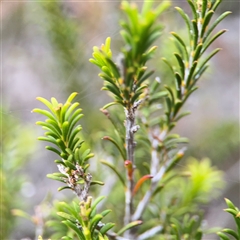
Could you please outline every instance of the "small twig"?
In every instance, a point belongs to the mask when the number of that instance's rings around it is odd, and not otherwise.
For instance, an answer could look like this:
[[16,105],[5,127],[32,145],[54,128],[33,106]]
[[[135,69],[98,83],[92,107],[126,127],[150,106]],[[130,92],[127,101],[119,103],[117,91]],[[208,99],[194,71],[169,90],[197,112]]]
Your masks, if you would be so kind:
[[[126,142],[127,156],[127,160],[131,163],[133,170],[134,168],[134,151],[136,144],[134,140],[134,134],[138,131],[139,127],[138,125],[135,125],[135,113],[142,101],[140,100],[136,102],[135,102],[133,106],[128,109],[125,109],[126,119]],[[134,181],[133,176],[129,176],[128,172],[127,171],[127,187],[125,195],[125,211],[124,224],[126,225],[130,223],[132,219],[131,218],[134,211],[133,206],[133,197]],[[130,231],[126,231],[124,235],[124,237],[126,237],[130,238]]]
[[157,226],[155,227],[151,228],[153,229],[148,230],[142,234],[138,236],[140,237],[137,238],[137,240],[142,240],[149,239],[149,238],[154,236],[161,231],[162,231],[163,227],[161,226]]

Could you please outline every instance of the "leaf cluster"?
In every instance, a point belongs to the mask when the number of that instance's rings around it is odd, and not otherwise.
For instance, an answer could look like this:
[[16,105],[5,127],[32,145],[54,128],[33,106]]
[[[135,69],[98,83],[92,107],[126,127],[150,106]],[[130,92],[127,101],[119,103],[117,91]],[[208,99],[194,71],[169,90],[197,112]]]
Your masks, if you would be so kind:
[[108,91],[112,94],[115,101],[104,106],[103,109],[115,104],[120,104],[129,110],[139,99],[147,85],[143,83],[152,75],[154,71],[147,71],[146,62],[151,58],[157,47],[149,48],[155,40],[160,36],[162,27],[160,24],[156,24],[157,17],[169,7],[169,3],[165,1],[159,5],[156,9],[152,9],[152,2],[145,1],[141,12],[134,3],[130,5],[127,1],[123,1],[121,7],[127,17],[126,21],[121,21],[120,24],[122,28],[121,35],[125,44],[118,61],[120,63],[115,63],[112,57],[110,46],[110,38],[107,38],[105,43],[100,48],[96,47],[93,48],[93,58],[89,60],[91,62],[99,67],[102,71],[99,75],[105,82],[103,89]]
[[232,239],[230,236],[237,240],[240,239],[240,212],[238,208],[228,199],[225,199],[226,203],[228,207],[228,208],[223,210],[230,214],[231,214],[235,222],[236,226],[236,228],[238,229],[234,230],[227,228],[223,229],[222,231],[217,233],[221,240],[228,240]]
[[[60,172],[48,174],[48,177],[68,184],[64,186],[58,189],[59,191],[67,188],[71,189],[77,193],[77,195],[81,193],[83,186],[87,181],[90,184],[104,184],[97,181],[92,181],[86,171],[90,165],[86,162],[95,155],[89,149],[82,151],[82,145],[84,141],[78,136],[82,128],[81,125],[77,124],[82,117],[82,109],[78,108],[79,104],[76,102],[72,104],[72,100],[76,97],[77,93],[76,92],[71,94],[64,104],[60,103],[53,97],[50,102],[42,97],[36,98],[47,106],[50,110],[36,109],[32,111],[41,114],[48,118],[44,121],[38,121],[36,124],[40,125],[46,131],[45,136],[37,138],[40,140],[50,142],[54,146],[47,146],[46,149],[55,152],[62,159],[55,160],[56,163]],[[82,187],[78,188],[80,184]]]

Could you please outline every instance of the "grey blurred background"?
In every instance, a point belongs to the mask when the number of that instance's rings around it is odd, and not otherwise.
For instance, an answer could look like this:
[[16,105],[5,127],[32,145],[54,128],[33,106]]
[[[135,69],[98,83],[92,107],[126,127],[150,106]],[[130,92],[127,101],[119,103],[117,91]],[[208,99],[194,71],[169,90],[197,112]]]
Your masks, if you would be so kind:
[[[24,162],[19,161],[17,167],[7,168],[11,158],[3,158],[3,170],[8,171],[8,177],[17,181],[20,176],[25,176],[21,186],[12,200],[30,214],[34,214],[34,207],[42,202],[50,191],[53,197],[61,198],[69,193],[57,193],[58,183],[46,178],[46,174],[55,171],[55,166],[52,160],[55,156],[44,151],[44,145],[34,140],[43,132],[34,124],[40,117],[30,112],[33,108],[43,106],[35,100],[38,95],[48,99],[53,96],[63,101],[73,90],[79,93],[77,98],[84,110],[85,118],[83,123],[85,135],[89,136],[89,142],[97,145],[99,140],[96,132],[103,129],[99,123],[106,121],[99,110],[109,99],[104,92],[100,91],[103,82],[97,77],[98,69],[90,64],[88,60],[91,56],[93,46],[102,44],[109,35],[112,39],[113,53],[117,53],[121,43],[118,21],[121,14],[119,7],[120,1],[84,1],[78,2],[62,1],[58,10],[46,2],[26,1],[2,1],[1,57],[2,73],[1,87],[2,101],[2,118],[9,122],[13,121],[13,125],[9,124],[3,131],[4,137],[8,138],[11,145],[10,150],[14,152],[14,141],[17,140],[24,143],[22,150],[24,158]],[[222,211],[225,207],[224,197],[230,198],[236,205],[240,207],[239,151],[239,50],[240,30],[239,1],[224,1],[218,12],[229,10],[233,13],[216,28],[229,30],[214,43],[214,47],[219,47],[223,49],[211,62],[211,69],[203,76],[199,84],[200,88],[189,100],[185,107],[193,113],[180,122],[176,130],[180,134],[190,139],[188,154],[197,158],[209,157],[215,165],[225,173],[226,186],[220,197],[212,202],[206,210],[206,220],[211,227],[216,226],[224,227],[233,225],[232,218]],[[162,66],[160,57],[171,54],[171,49],[167,50],[160,47],[170,36],[169,31],[181,31],[184,26],[173,7],[161,16],[161,20],[165,26],[164,34],[155,44],[159,46],[158,57],[154,58],[151,62],[157,70],[157,74],[161,76]],[[26,220],[18,218],[16,227],[11,231],[11,239],[33,238],[34,233],[34,226]],[[172,5],[188,9],[187,4],[183,1],[173,1]],[[30,138],[24,130],[32,132]],[[46,168],[47,160],[52,168]]]

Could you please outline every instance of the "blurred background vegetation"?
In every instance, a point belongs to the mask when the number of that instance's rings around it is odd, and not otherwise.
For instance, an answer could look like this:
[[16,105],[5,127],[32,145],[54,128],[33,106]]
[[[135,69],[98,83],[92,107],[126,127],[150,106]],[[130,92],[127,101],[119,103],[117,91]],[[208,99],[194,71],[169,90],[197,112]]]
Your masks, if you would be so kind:
[[[120,1],[107,2],[95,1],[71,2],[58,0],[49,2],[2,2],[2,33],[1,37],[2,45],[2,79],[1,90],[2,96],[1,123],[1,144],[3,151],[1,157],[1,182],[2,186],[0,207],[3,221],[0,239],[9,239],[34,238],[39,221],[36,221],[37,206],[41,206],[43,214],[40,218],[45,218],[49,213],[52,201],[56,198],[65,199],[71,196],[68,192],[56,193],[58,184],[46,178],[46,174],[54,171],[53,155],[44,151],[42,146],[35,140],[40,134],[38,128],[34,126],[38,116],[31,114],[31,110],[39,104],[35,99],[38,95],[49,99],[53,96],[64,101],[71,92],[76,90],[79,94],[77,101],[80,101],[85,116],[82,122],[84,137],[97,156],[92,167],[102,178],[106,182],[114,182],[114,177],[110,171],[99,165],[99,159],[112,158],[103,151],[110,146],[102,142],[101,138],[110,127],[110,123],[99,110],[108,101],[108,97],[100,90],[102,83],[98,76],[98,70],[88,62],[94,45],[101,45],[109,35],[112,39],[113,56],[117,57],[118,50],[121,44],[118,21],[121,14],[119,7]],[[213,45],[223,49],[213,60],[210,69],[199,82],[200,88],[187,102],[186,110],[191,110],[192,114],[180,122],[175,131],[181,135],[190,139],[187,155],[200,159],[207,157],[211,159],[212,164],[224,172],[225,187],[221,192],[205,209],[205,217],[207,224],[211,227],[224,227],[233,225],[231,218],[222,211],[225,206],[224,197],[228,198],[239,206],[239,119],[239,11],[240,7],[238,1],[224,1],[218,12],[231,9],[232,15],[222,22],[219,27],[229,29],[227,33],[219,38]],[[170,36],[169,32],[177,30],[184,34],[183,23],[172,6],[160,19],[165,26],[164,32],[157,44],[159,47],[157,55],[151,62],[151,67],[156,69],[156,76],[160,77],[163,82],[169,81],[169,71],[161,61],[161,57],[171,58],[174,46],[169,40]],[[27,212],[30,216],[34,216],[31,223],[26,220],[12,216],[11,209],[19,208]],[[114,188],[114,193],[108,203],[107,207],[116,209],[115,214],[119,214],[121,210],[116,208],[116,199],[119,198],[118,188]],[[185,1],[174,1],[175,6],[187,7]],[[180,167],[186,167],[190,165],[189,160],[181,162]],[[107,195],[108,189],[103,187],[100,194]],[[213,183],[219,189],[219,183]],[[215,235],[210,239],[218,239]],[[50,167],[46,168],[47,160]]]

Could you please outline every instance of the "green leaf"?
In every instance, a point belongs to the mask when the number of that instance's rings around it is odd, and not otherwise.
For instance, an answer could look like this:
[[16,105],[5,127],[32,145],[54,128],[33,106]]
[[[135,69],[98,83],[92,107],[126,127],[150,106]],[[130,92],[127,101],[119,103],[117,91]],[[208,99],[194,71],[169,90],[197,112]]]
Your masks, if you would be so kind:
[[[59,181],[65,183],[64,178],[62,177],[56,176],[53,174],[47,174],[47,177],[51,179]],[[67,178],[67,176],[64,177]]]
[[82,111],[82,109],[78,108],[80,109],[74,110],[79,106],[79,103],[77,102],[75,103],[73,103],[67,110],[65,114],[65,116],[64,120],[67,121],[68,121],[68,120],[70,116],[73,112],[75,110],[75,114],[77,114],[77,115],[81,113]]
[[199,69],[203,68],[212,57],[218,53],[218,52],[222,49],[218,48],[214,50],[203,60],[203,61],[200,66]]
[[44,147],[48,150],[49,150],[53,152],[54,152],[60,156],[61,154],[61,152],[55,148],[51,146],[48,146]]
[[222,1],[223,0],[217,0],[215,1],[214,2],[214,3],[211,8],[214,12],[215,11],[219,5]]
[[122,148],[116,140],[108,136],[105,136],[101,139],[106,140],[107,140],[113,143],[119,151],[124,161],[125,159],[126,161],[126,155],[124,151],[124,149],[122,149]]
[[33,220],[32,217],[32,216],[25,212],[19,209],[12,209],[11,212],[14,216],[17,216],[22,217],[31,221]]
[[36,108],[31,111],[34,112],[44,115],[50,119],[53,119],[51,120],[56,121],[56,119],[49,111]]
[[185,116],[189,115],[191,112],[187,111],[188,112],[184,112],[178,115],[175,119],[175,121],[178,121]]
[[187,1],[191,8],[192,12],[193,15],[195,20],[197,21],[198,17],[197,13],[198,11],[195,6],[194,2],[191,0],[187,0]]
[[236,207],[235,206],[229,199],[225,198],[226,203],[228,207],[234,210],[236,210]]
[[182,158],[184,155],[182,152],[178,152],[171,161],[168,165],[165,171],[166,173],[170,171]]
[[200,34],[198,31],[197,21],[196,20],[192,20],[192,27],[193,31],[189,33],[191,33],[191,38],[193,41],[193,49],[195,49],[197,47],[199,34]]
[[50,136],[46,137],[38,137],[37,139],[42,141],[46,141],[54,144],[57,145],[57,141],[53,138]]
[[63,140],[66,141],[68,140],[69,127],[69,123],[70,122],[66,121],[62,124],[62,132]]
[[193,62],[198,60],[200,56],[201,52],[203,46],[201,42],[200,44],[198,44],[194,52],[193,61]]
[[157,7],[154,11],[156,12],[156,16],[158,16],[163,12],[167,10],[171,5],[171,2],[166,0],[164,1],[159,5]]
[[204,38],[203,40],[204,42],[206,38],[209,37],[212,32],[219,23],[226,17],[230,14],[232,13],[228,11],[229,12],[226,12],[219,16],[214,22],[211,26],[206,33]]
[[100,162],[105,165],[107,166],[115,172],[118,177],[120,181],[123,185],[125,188],[126,186],[126,185],[125,181],[123,177],[115,167],[115,166],[110,163],[103,160],[100,161]]
[[91,181],[90,185],[97,185],[95,184],[100,185],[104,185],[104,182],[98,181],[92,180],[94,181]]
[[67,104],[67,102],[71,103],[73,100],[78,94],[77,92],[72,92],[74,93],[71,93],[66,102]]
[[191,25],[192,25],[190,20],[188,16],[184,11],[182,11],[184,10],[179,7],[175,7],[176,11],[177,10],[184,20],[186,24],[188,29],[189,35],[191,35]]
[[72,188],[68,186],[62,186],[64,187],[60,187],[57,189],[59,192],[65,189],[71,189],[72,191]]
[[207,18],[206,13],[208,14],[210,11],[207,11],[208,5],[208,1],[210,0],[203,0],[202,3],[201,9],[202,7],[201,11],[201,15],[202,19],[206,19]]
[[77,235],[79,240],[86,240],[85,236],[84,235],[80,229],[78,229],[78,227],[70,221],[68,220],[64,221],[61,221],[71,229],[74,230],[74,231]]
[[208,25],[214,13],[215,12],[211,10],[211,11],[208,12],[205,17],[202,25],[202,29],[200,35],[200,36],[202,39],[208,27]]
[[160,99],[167,96],[168,94],[168,92],[166,91],[163,91],[156,93],[149,96],[149,102],[150,106],[152,103],[160,101]]
[[185,65],[183,61],[181,56],[177,53],[174,53],[174,55],[176,58],[178,62],[178,64],[180,68],[181,76],[183,80],[185,76]]
[[175,74],[175,73],[171,63],[165,58],[162,58],[163,61],[165,61],[163,62],[167,64],[171,71],[174,76]]
[[223,232],[228,234],[232,236],[237,240],[239,240],[239,236],[238,235],[234,230],[227,228],[226,228],[222,230]]
[[103,235],[105,235],[109,230],[115,226],[115,224],[113,223],[107,223],[100,229],[100,233]]
[[113,105],[116,105],[120,103],[116,102],[112,102],[110,103],[109,103],[103,106],[102,108],[103,110],[108,108],[109,107]]
[[217,232],[217,234],[220,238],[222,240],[232,240],[230,238],[223,233],[221,232]]
[[96,214],[90,221],[90,230],[92,233],[99,222],[100,221],[102,220],[103,216],[100,214]]
[[182,96],[182,88],[181,90],[182,86],[182,81],[183,81],[179,73],[177,71],[175,74],[175,82],[177,94],[177,98],[181,100]]
[[192,80],[194,73],[198,63],[198,61],[197,61],[193,62],[193,63],[190,69],[188,76],[186,80],[186,86],[188,89],[189,86],[195,84],[190,80]]
[[68,140],[68,147],[71,149],[73,149],[74,145],[73,144],[74,138],[75,140],[77,135],[82,129],[81,125],[77,125],[71,133],[69,133]]
[[146,73],[137,81],[136,87],[140,87],[141,84],[151,76],[154,72],[154,70],[151,71]]
[[69,214],[68,214],[64,212],[57,212],[57,215],[61,217],[74,223],[76,222],[76,219]]
[[121,76],[118,69],[116,65],[111,59],[107,58],[106,59],[107,62],[110,66],[113,74],[116,78],[117,79],[121,77]]
[[189,55],[187,49],[187,48],[184,41],[182,39],[177,33],[173,32],[171,32],[171,33],[177,40],[183,48],[184,50],[185,58],[188,59],[189,59]]
[[171,226],[176,237],[176,240],[181,240],[177,227],[175,224],[171,224]]
[[36,99],[43,103],[45,105],[49,108],[49,111],[50,109],[52,113],[55,114],[55,111],[51,102],[50,102],[44,98],[40,97],[37,97]]
[[122,234],[129,229],[130,229],[143,223],[142,222],[141,220],[136,220],[138,221],[134,221],[128,224],[121,229],[117,232],[117,235],[121,235]]
[[217,33],[205,43],[204,42],[203,48],[201,52],[201,55],[205,52],[210,45],[220,36],[228,30],[224,29],[222,30]]

